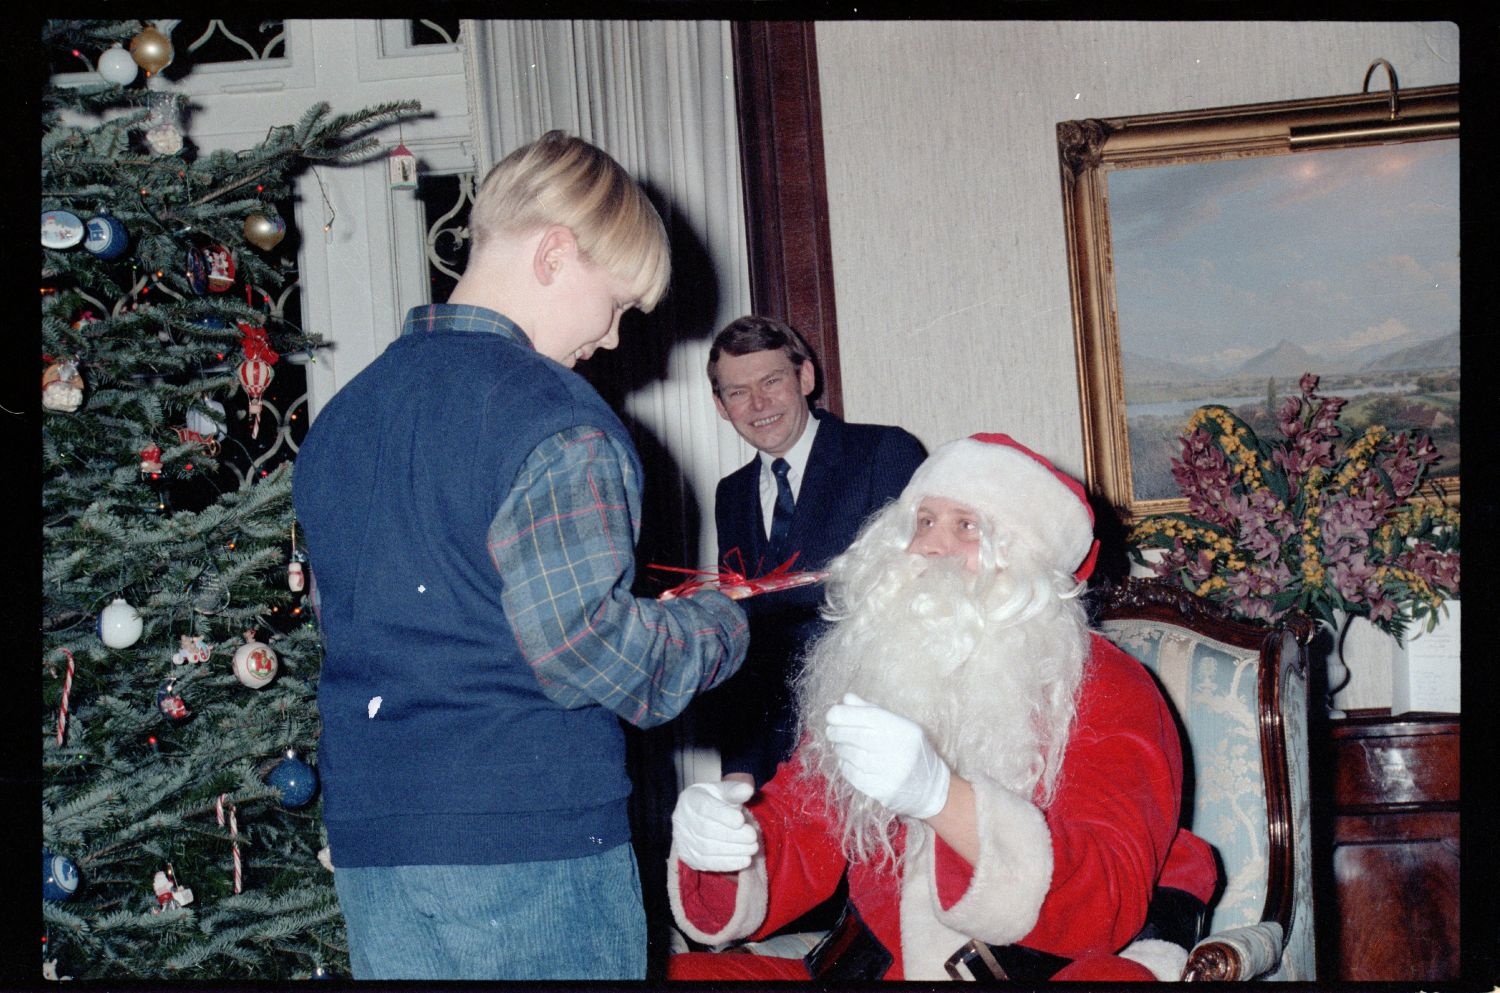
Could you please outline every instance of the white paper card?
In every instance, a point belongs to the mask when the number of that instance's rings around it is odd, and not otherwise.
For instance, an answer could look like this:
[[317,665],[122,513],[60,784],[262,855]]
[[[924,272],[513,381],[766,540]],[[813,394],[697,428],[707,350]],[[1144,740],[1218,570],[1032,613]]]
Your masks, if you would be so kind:
[[1460,713],[1461,601],[1445,601],[1446,613],[1431,632],[1427,631],[1424,623],[1408,628],[1405,652],[1398,652],[1393,659],[1392,686],[1392,714],[1400,714],[1413,711],[1451,713]]

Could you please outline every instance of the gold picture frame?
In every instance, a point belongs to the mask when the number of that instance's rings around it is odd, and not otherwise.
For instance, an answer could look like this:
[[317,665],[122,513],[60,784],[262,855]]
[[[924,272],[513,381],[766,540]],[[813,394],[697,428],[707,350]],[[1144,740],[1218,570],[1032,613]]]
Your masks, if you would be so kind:
[[[1129,197],[1170,196],[1173,184],[1188,185],[1231,170],[1289,168],[1338,176],[1352,149],[1371,149],[1361,157],[1419,151],[1412,143],[1452,141],[1452,146],[1423,146],[1423,157],[1452,154],[1452,163],[1442,162],[1445,191],[1448,167],[1452,169],[1452,259],[1439,260],[1448,283],[1423,319],[1429,324],[1449,320],[1448,301],[1452,299],[1453,392],[1443,394],[1454,422],[1457,418],[1457,146],[1460,89],[1454,85],[1399,91],[1389,65],[1380,60],[1389,73],[1391,91],[1138,116],[1067,121],[1057,126],[1086,469],[1089,488],[1111,504],[1124,524],[1149,514],[1186,510],[1186,500],[1162,490],[1160,428],[1150,439],[1151,473],[1143,477],[1134,464],[1129,409],[1146,409],[1143,397],[1129,395],[1123,349],[1150,324],[1150,334],[1177,336],[1154,342],[1158,350],[1181,345],[1181,357],[1208,362],[1190,350],[1210,343],[1194,341],[1191,327],[1168,328],[1172,321],[1134,320],[1142,314],[1127,313],[1122,325],[1120,300],[1148,299],[1151,294],[1119,279],[1145,281],[1135,260],[1150,257],[1142,235],[1118,245],[1112,241],[1113,210],[1160,222]],[[1188,382],[1201,366],[1188,367],[1166,387],[1183,404],[1208,386]],[[1266,395],[1266,407],[1279,395],[1296,392],[1296,377],[1283,370]],[[1437,483],[1451,501],[1457,498],[1456,457],[1454,472]],[[1274,235],[1256,230],[1261,247],[1279,247]],[[1382,229],[1382,237],[1398,247],[1403,231]],[[1328,258],[1328,278],[1338,287],[1337,259]],[[1323,383],[1320,394],[1342,395],[1338,382]],[[1221,250],[1238,235],[1233,228],[1221,237]],[[1204,265],[1237,260],[1227,249],[1223,259],[1206,259]],[[1404,326],[1399,321],[1382,333],[1398,334]],[[1152,369],[1172,366],[1160,358]],[[1158,384],[1172,375],[1157,372]],[[1314,264],[1308,279],[1320,278]]]

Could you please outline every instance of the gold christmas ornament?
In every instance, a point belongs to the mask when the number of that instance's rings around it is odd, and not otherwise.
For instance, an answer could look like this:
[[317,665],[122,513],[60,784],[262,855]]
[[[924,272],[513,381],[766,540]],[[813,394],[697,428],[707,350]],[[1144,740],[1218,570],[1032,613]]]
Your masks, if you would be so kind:
[[136,64],[150,74],[158,73],[173,61],[174,52],[169,38],[153,25],[146,28],[134,37],[130,44],[130,53]]
[[257,213],[248,215],[244,223],[243,231],[245,239],[262,250],[269,251],[282,241],[285,235],[285,222],[279,217],[270,217]]

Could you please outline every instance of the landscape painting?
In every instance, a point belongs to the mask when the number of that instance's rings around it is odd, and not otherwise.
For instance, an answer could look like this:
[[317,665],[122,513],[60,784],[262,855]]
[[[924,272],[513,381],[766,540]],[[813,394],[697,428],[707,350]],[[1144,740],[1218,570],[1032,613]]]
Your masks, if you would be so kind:
[[1230,407],[1268,441],[1280,437],[1275,414],[1307,373],[1318,377],[1318,395],[1345,397],[1341,426],[1358,433],[1372,424],[1430,436],[1441,456],[1426,493],[1455,504],[1460,496],[1460,228],[1459,87],[1451,85],[1397,91],[1391,91],[1060,122],[1056,127],[1079,377],[1079,401],[1087,486],[1122,523],[1187,507],[1170,473],[1185,428],[1196,408],[1212,403]]
[[1264,436],[1276,437],[1275,414],[1280,398],[1295,393],[1304,372],[1320,376],[1320,394],[1348,397],[1342,423],[1358,431],[1373,423],[1430,435],[1442,455],[1433,477],[1456,485],[1460,473],[1459,198],[1458,140],[1338,148],[1310,154],[1266,156],[1112,171],[1108,178],[1109,215],[1132,496],[1142,502],[1178,496],[1169,468],[1183,427],[1194,408],[1209,403],[1228,405]]

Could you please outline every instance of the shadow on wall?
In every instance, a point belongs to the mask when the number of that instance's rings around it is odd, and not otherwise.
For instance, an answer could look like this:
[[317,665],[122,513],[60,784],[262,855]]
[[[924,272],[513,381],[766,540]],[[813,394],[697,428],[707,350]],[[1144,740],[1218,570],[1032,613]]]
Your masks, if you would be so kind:
[[[667,378],[672,350],[681,342],[709,338],[718,331],[718,277],[704,243],[656,189],[646,188],[668,228],[674,273],[667,293],[650,314],[631,311],[622,318],[619,347],[599,353],[577,368],[621,417],[636,444],[644,470],[641,535],[637,543],[635,594],[652,597],[681,579],[649,569],[650,564],[690,565],[696,562],[704,514],[675,457],[652,428],[626,412],[625,401],[632,393]],[[674,753],[681,733],[679,720],[664,725],[647,731],[626,726],[627,762],[634,789],[630,801],[633,842],[639,867],[648,934],[648,982],[664,981],[671,922],[666,885],[666,859],[671,840],[670,815],[678,796]]]

